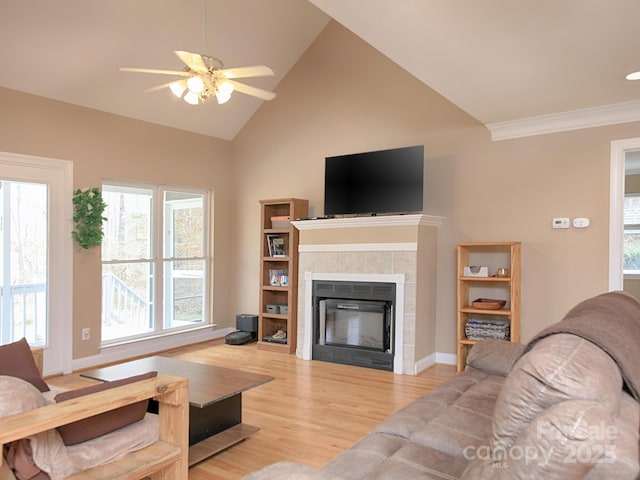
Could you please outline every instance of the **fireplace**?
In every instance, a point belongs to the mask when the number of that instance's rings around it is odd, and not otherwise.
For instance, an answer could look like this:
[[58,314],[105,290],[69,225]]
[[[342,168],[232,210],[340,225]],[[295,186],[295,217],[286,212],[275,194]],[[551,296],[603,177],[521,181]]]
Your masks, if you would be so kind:
[[318,280],[312,282],[313,338],[312,355],[313,359],[393,371],[394,319],[394,303],[396,296],[396,283]]
[[[305,360],[312,360],[315,342],[313,284],[319,281],[392,283],[396,288],[391,311],[390,352],[369,351],[358,347],[336,347],[350,349],[350,353],[392,357],[393,373],[398,374],[414,375],[436,362],[435,341],[437,237],[443,218],[423,215],[394,215],[386,216],[310,220],[292,222],[300,232],[297,343],[296,355]],[[339,295],[323,295],[326,298],[346,298]]]

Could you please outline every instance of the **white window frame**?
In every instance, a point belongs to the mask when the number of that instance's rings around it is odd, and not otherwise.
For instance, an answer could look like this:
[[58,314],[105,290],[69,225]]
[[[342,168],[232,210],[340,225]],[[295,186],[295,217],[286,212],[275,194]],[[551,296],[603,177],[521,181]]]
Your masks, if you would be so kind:
[[[154,271],[154,285],[152,293],[153,302],[154,328],[152,332],[105,341],[101,341],[101,346],[106,347],[132,343],[174,335],[179,332],[199,330],[205,328],[211,328],[212,324],[211,312],[212,308],[212,291],[210,287],[212,277],[210,245],[210,236],[212,219],[210,213],[211,203],[210,192],[204,189],[167,185],[147,184],[147,183],[105,179],[101,184],[114,187],[138,188],[152,191],[152,207],[151,230],[152,239],[151,248],[151,258],[138,261],[151,264]],[[175,261],[202,260],[204,264],[204,277],[203,294],[207,297],[204,303],[203,322],[193,326],[171,327],[165,328],[165,301],[164,263]],[[163,257],[163,244],[166,239],[165,224],[167,217],[164,207],[164,195],[165,191],[203,195],[203,210],[204,232],[202,257],[188,258]],[[101,260],[102,265],[117,263],[122,261]],[[125,262],[137,261],[130,259]]]
[[610,152],[610,194],[609,217],[609,278],[608,285],[609,291],[623,290],[623,233],[624,229],[623,212],[623,206],[625,187],[625,168],[626,152],[640,150],[640,137],[611,141]]
[[[640,279],[640,269],[634,270],[623,269],[623,275],[624,279]],[[624,223],[623,219],[623,228],[624,226],[623,235],[623,241],[624,239],[624,234],[628,231],[632,231],[636,232],[640,235],[640,224],[630,224]],[[625,195],[625,199],[628,197],[640,197],[640,193],[630,193]],[[623,248],[623,255],[624,253],[624,246]],[[623,207],[623,213],[624,211],[624,205]]]

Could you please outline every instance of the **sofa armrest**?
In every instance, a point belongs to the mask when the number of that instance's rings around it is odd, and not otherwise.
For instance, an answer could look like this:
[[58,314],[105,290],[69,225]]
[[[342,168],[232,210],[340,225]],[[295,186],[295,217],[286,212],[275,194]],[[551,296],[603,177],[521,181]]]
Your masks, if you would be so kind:
[[164,465],[166,478],[186,479],[188,468],[188,380],[180,377],[164,375],[144,380],[66,401],[49,405],[8,417],[0,419],[0,447],[10,442],[24,438],[70,423],[130,404],[151,398],[156,399],[159,403],[159,441],[164,444],[173,445],[182,452],[180,458],[169,466]]
[[523,344],[503,340],[485,339],[477,342],[470,350],[467,356],[466,363],[466,369],[471,370],[478,370],[486,373],[507,376],[512,367],[522,354],[525,347]]

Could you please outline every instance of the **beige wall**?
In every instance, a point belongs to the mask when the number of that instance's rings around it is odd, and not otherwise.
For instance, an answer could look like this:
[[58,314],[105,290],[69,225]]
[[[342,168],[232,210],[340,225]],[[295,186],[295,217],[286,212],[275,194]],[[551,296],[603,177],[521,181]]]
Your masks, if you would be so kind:
[[[524,342],[543,327],[560,319],[576,302],[607,290],[608,273],[608,223],[610,140],[639,136],[640,123],[634,123],[494,142],[484,127],[336,23],[331,23],[277,88],[278,98],[262,107],[234,141],[235,163],[239,170],[238,199],[240,211],[236,233],[238,251],[245,252],[238,266],[239,309],[253,311],[257,310],[258,257],[258,253],[259,199],[293,196],[310,199],[310,215],[322,215],[324,158],[331,155],[421,144],[425,145],[425,214],[445,216],[438,238],[437,325],[435,347],[438,352],[455,353],[455,245],[462,241],[523,241],[522,308],[522,338]],[[590,229],[551,230],[551,219],[558,216],[591,218]]]
[[[231,234],[227,226],[230,221],[233,190],[230,164],[231,156],[230,142],[138,121],[0,88],[0,151],[32,155],[73,161],[74,173],[74,189],[100,186],[104,178],[131,180],[179,186],[190,186],[211,189],[215,200],[215,270],[213,320],[222,325],[233,326],[232,305],[228,300],[232,295],[232,287],[228,280],[228,272],[233,270],[230,257],[226,254],[231,248]],[[73,359],[98,354],[99,336],[94,334],[89,341],[80,341],[80,332],[83,327],[90,327],[92,332],[100,332],[101,292],[100,248],[84,250],[74,245],[73,296]]]

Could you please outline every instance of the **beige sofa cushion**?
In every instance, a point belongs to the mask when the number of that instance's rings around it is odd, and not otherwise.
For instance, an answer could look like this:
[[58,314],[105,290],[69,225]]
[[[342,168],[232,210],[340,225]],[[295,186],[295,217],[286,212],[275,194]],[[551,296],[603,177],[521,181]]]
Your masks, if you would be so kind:
[[523,352],[525,347],[523,344],[511,342],[505,340],[489,339],[485,339],[477,342],[469,351],[466,361],[466,370],[477,370],[497,375],[507,376],[515,363],[519,359]]

